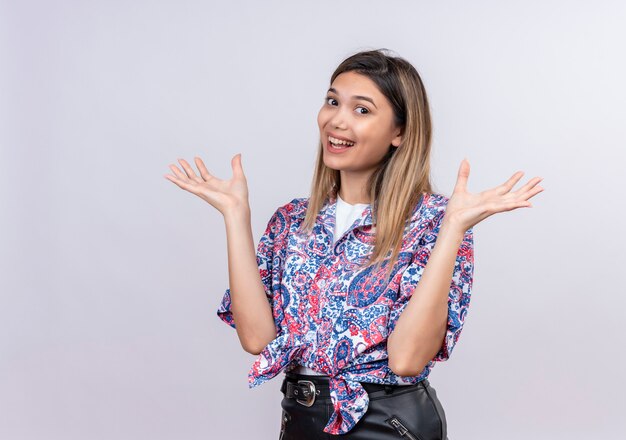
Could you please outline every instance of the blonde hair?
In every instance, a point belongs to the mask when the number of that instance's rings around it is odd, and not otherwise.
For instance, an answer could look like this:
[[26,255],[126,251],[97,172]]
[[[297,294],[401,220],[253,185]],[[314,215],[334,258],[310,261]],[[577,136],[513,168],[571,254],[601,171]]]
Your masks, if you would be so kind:
[[[370,178],[367,185],[372,211],[372,220],[376,227],[373,253],[364,268],[374,265],[377,271],[391,252],[387,275],[397,261],[402,244],[404,233],[416,205],[424,193],[431,193],[430,160],[432,126],[429,105],[425,89],[417,70],[403,58],[385,54],[386,48],[356,53],[343,61],[336,69],[329,80],[331,85],[339,74],[350,71],[366,76],[374,82],[392,106],[396,125],[402,129],[402,141],[398,148],[391,145],[388,152]],[[306,215],[300,229],[307,234],[311,232],[318,214],[328,197],[336,198],[340,187],[340,172],[326,166],[323,161],[323,143],[320,139]]]

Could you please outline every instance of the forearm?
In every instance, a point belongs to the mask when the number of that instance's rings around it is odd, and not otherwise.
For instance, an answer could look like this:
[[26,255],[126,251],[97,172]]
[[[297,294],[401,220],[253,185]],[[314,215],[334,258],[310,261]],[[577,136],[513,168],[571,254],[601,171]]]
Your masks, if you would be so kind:
[[399,317],[393,332],[389,336],[387,345],[389,366],[394,373],[403,376],[414,376],[420,373],[428,362],[436,355],[442,345],[447,328],[448,310],[448,298],[457,254],[464,237],[463,231],[446,221],[444,217],[436,242],[420,279],[408,303]]
[[231,301],[231,310],[240,342],[245,351],[257,355],[272,340],[276,338],[276,330],[271,308],[262,282],[257,263],[251,225],[250,210],[248,208],[229,212],[224,215],[227,238],[229,281]]

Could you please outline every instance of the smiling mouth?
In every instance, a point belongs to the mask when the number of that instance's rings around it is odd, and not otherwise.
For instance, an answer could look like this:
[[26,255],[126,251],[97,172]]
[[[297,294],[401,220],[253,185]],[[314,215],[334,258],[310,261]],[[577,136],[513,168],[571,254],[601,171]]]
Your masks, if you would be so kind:
[[347,141],[335,138],[331,136],[328,136],[328,140],[330,144],[333,148],[339,149],[343,149],[351,147],[355,145],[355,143],[350,141]]

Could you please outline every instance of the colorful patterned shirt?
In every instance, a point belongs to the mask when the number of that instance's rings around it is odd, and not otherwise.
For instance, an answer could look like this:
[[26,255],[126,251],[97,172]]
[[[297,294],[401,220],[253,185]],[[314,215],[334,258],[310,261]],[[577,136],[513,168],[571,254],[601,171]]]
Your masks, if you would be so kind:
[[[253,388],[300,364],[329,376],[331,397],[334,410],[324,429],[329,434],[344,434],[354,427],[367,411],[369,398],[360,382],[384,384],[413,384],[427,378],[436,361],[447,361],[459,337],[469,308],[473,277],[473,228],[468,229],[458,250],[449,292],[447,330],[439,351],[418,376],[398,376],[388,367],[387,340],[420,279],[436,240],[449,198],[439,194],[424,193],[413,211],[404,236],[401,250],[388,282],[385,276],[389,258],[379,271],[360,268],[373,250],[375,226],[372,222],[371,206],[367,204],[360,217],[333,243],[337,197],[328,197],[318,215],[312,233],[306,235],[297,231],[306,214],[309,198],[296,198],[277,209],[270,219],[257,247],[257,261],[261,277],[273,314],[277,335],[258,355],[248,375],[249,388]],[[234,329],[235,325],[231,312],[230,288],[226,290],[216,314]]]

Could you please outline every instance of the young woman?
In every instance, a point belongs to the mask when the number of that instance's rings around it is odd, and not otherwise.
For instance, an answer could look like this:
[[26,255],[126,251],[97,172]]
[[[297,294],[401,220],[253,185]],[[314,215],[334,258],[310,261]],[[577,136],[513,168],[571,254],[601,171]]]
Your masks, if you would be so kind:
[[359,52],[343,61],[331,76],[330,86],[318,116],[320,138],[310,197],[294,199],[275,210],[254,253],[247,185],[239,153],[232,158],[233,178],[223,181],[210,174],[200,157],[195,158],[200,177],[185,160],[179,159],[184,172],[170,164],[173,175],[164,176],[182,188],[202,198],[224,214],[228,247],[229,286],[216,313],[236,330],[243,349],[258,356],[248,376],[252,388],[284,372],[280,438],[297,440],[340,438],[360,440],[400,438],[430,440],[447,438],[445,411],[427,377],[437,361],[447,361],[460,335],[470,303],[474,269],[473,226],[496,213],[532,206],[528,200],[543,190],[537,176],[513,192],[524,172],[517,172],[497,187],[477,193],[468,192],[469,163],[463,159],[451,197],[433,193],[430,180],[431,120],[426,92],[416,69],[407,61],[381,50]]

